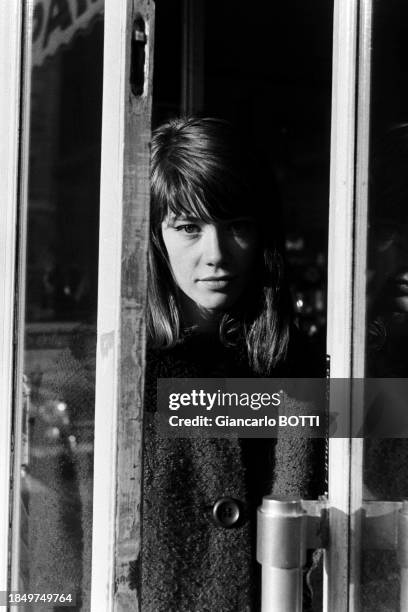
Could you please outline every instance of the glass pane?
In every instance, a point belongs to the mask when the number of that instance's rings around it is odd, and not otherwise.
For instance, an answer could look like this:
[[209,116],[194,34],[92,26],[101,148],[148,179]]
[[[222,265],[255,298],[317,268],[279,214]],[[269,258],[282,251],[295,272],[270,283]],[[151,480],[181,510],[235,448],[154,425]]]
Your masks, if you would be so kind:
[[[23,101],[29,111],[29,157],[26,224],[27,240],[21,259],[25,276],[24,328],[19,330],[19,337],[23,339],[23,388],[22,415],[17,415],[17,448],[21,448],[21,474],[16,474],[19,503],[15,504],[14,544],[12,552],[13,587],[32,593],[60,593],[76,597],[76,610],[89,610],[92,532],[92,512],[96,315],[97,291],[100,158],[103,49],[103,1],[98,0],[91,2],[36,2],[33,13],[33,29],[30,98]],[[59,601],[53,601],[52,609],[59,609]]]
[[[368,223],[366,376],[378,378],[406,378],[408,373],[408,210],[407,206],[408,188],[408,80],[408,4],[402,0],[376,0],[373,5],[371,126],[370,163],[369,167],[370,183]],[[402,437],[394,439],[366,439],[364,453],[364,496],[366,500],[400,501],[408,496],[408,440]],[[400,603],[400,573],[396,553],[391,544],[380,551],[373,542],[367,540],[364,544],[363,565],[363,610],[398,610]],[[380,407],[373,404],[368,406],[367,435],[376,427],[381,429],[381,423],[392,423],[392,410],[396,405],[391,396],[395,396],[398,382],[390,384]]]
[[[249,12],[247,2],[222,0],[187,0],[169,3],[165,0],[157,0],[155,26],[155,71],[153,93],[153,128],[171,118],[186,114],[225,119],[232,123],[239,137],[244,160],[250,151],[259,163],[258,173],[268,177],[268,189],[260,207],[269,221],[268,210],[280,200],[285,232],[279,232],[279,238],[285,245],[296,322],[301,330],[305,344],[319,355],[324,355],[326,339],[326,298],[331,90],[332,36],[333,3],[325,1],[285,3],[259,3]],[[227,467],[209,481],[208,490],[202,492],[190,467],[202,461],[189,446],[172,447],[169,443],[165,453],[154,462],[149,454],[145,464],[145,547],[158,566],[164,568],[166,552],[180,533],[177,524],[174,539],[166,531],[164,522],[155,530],[154,516],[147,516],[150,500],[162,499],[152,489],[168,492],[166,485],[152,486],[149,464],[158,465],[157,473],[171,472],[174,503],[186,516],[190,513],[189,502],[203,492],[193,511],[199,513],[203,499],[216,503],[213,491],[218,487],[220,496],[225,489],[229,473]],[[205,345],[198,336],[196,346],[192,333],[191,349],[186,341],[186,353],[192,358],[188,364],[181,345],[179,353],[170,349],[162,362],[181,365],[178,369],[166,369],[166,376],[209,376],[232,367],[233,376],[243,376],[244,369],[230,364],[222,353],[217,353],[217,343]],[[273,453],[269,444],[255,443],[252,447],[242,444],[243,464],[251,480],[251,469],[268,464]],[[168,578],[161,592],[155,581],[161,580],[160,572],[154,570],[146,591],[158,598],[173,587],[172,596],[186,602],[183,578]],[[321,609],[321,576],[317,559],[309,576],[313,591],[313,603],[307,602],[305,609]],[[169,563],[183,574],[183,567],[194,564],[191,572],[196,571],[195,558],[191,564],[187,547],[181,555],[174,546]],[[248,502],[253,510],[260,502],[259,485],[263,477],[257,474]],[[191,541],[203,555],[211,556],[213,550],[199,539]],[[146,395],[156,387],[147,361]],[[158,532],[164,545],[152,551],[152,542],[157,542]],[[320,477],[318,494],[324,492],[327,483]],[[228,444],[219,459],[227,464]],[[246,602],[246,587],[242,586],[242,607]],[[145,442],[145,453],[152,453],[151,448]],[[165,521],[173,510],[166,508]],[[318,469],[324,473],[323,457]],[[222,589],[221,580],[213,591]],[[249,553],[238,549],[237,555]],[[185,489],[177,488],[182,480]],[[206,449],[208,464],[211,455]],[[245,495],[243,486],[238,495]]]

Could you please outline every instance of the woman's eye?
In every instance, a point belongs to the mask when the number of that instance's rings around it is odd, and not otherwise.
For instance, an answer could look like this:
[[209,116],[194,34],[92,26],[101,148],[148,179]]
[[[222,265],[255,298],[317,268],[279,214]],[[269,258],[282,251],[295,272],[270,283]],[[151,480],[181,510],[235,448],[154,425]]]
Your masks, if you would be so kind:
[[194,224],[182,224],[184,225],[177,226],[175,230],[183,232],[187,234],[195,234],[200,232],[200,228],[198,225]]

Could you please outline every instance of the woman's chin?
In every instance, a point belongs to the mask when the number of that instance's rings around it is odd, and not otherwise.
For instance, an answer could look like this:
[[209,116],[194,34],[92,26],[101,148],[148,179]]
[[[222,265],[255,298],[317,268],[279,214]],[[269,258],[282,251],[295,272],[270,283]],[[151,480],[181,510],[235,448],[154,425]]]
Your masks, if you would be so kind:
[[201,308],[206,311],[212,313],[216,313],[223,312],[227,310],[231,307],[231,304],[227,301],[223,301],[208,300],[199,303],[200,308]]
[[220,293],[214,293],[213,295],[201,297],[195,301],[200,307],[208,311],[212,311],[216,312],[228,310],[235,303],[236,299],[235,297]]

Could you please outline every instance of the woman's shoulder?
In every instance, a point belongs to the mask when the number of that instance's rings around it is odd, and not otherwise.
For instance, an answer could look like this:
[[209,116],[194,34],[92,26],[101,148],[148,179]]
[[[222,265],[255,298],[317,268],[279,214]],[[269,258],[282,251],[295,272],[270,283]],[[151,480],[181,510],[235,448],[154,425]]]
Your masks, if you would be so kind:
[[178,378],[191,378],[200,376],[205,369],[206,364],[210,362],[214,358],[214,354],[211,354],[210,347],[207,343],[195,339],[187,338],[170,347],[156,347],[148,344],[146,354],[146,376]]
[[[146,355],[146,376],[180,378],[228,376],[241,377],[253,377],[249,364],[246,348],[240,342],[233,347],[225,347],[220,341],[198,336],[191,336],[184,339],[172,347],[166,348],[158,348],[148,344]],[[307,378],[320,378],[326,376],[326,357],[324,351],[320,351],[309,339],[309,338],[294,325],[290,328],[290,335],[286,359],[275,367],[271,375],[276,376]]]
[[147,370],[159,371],[163,378],[163,371],[167,372],[167,377],[180,378],[178,377],[190,378],[199,377],[203,378],[223,376],[248,376],[248,360],[244,358],[241,350],[237,347],[230,347],[223,345],[220,339],[203,335],[196,334],[184,338],[174,346],[169,348],[158,348],[148,347],[146,361]]

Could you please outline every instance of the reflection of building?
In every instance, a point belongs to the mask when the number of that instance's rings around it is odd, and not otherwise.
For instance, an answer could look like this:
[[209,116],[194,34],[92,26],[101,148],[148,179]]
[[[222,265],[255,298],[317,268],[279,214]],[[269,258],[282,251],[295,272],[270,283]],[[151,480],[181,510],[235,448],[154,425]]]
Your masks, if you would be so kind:
[[66,48],[59,49],[53,56],[42,58],[42,64],[33,68],[31,87],[29,210],[29,226],[27,315],[32,320],[75,320],[92,314],[96,297],[100,145],[103,25],[100,19],[88,25],[87,32],[80,31]]
[[103,0],[67,0],[56,2],[52,0],[36,0],[33,10],[32,60],[32,66],[40,66],[44,64],[45,58],[55,55],[62,48],[72,45],[76,36],[88,28],[93,20],[100,18],[103,13],[104,5]]
[[[96,318],[98,258],[100,155],[102,92],[103,23],[101,17],[101,2],[92,3],[92,14],[80,24],[67,25],[67,13],[57,12],[63,3],[37,2],[34,11],[34,45],[31,78],[27,248],[26,329],[24,352],[24,369],[32,399],[30,412],[24,412],[24,471],[21,475],[20,540],[14,562],[19,564],[20,587],[33,591],[44,590],[46,580],[50,590],[58,591],[71,590],[81,609],[89,609],[92,503],[92,476],[95,339],[93,334],[88,351],[92,364],[88,366],[78,342],[78,322]],[[86,3],[70,3],[79,10]],[[47,38],[49,44],[46,49],[42,42]]]

